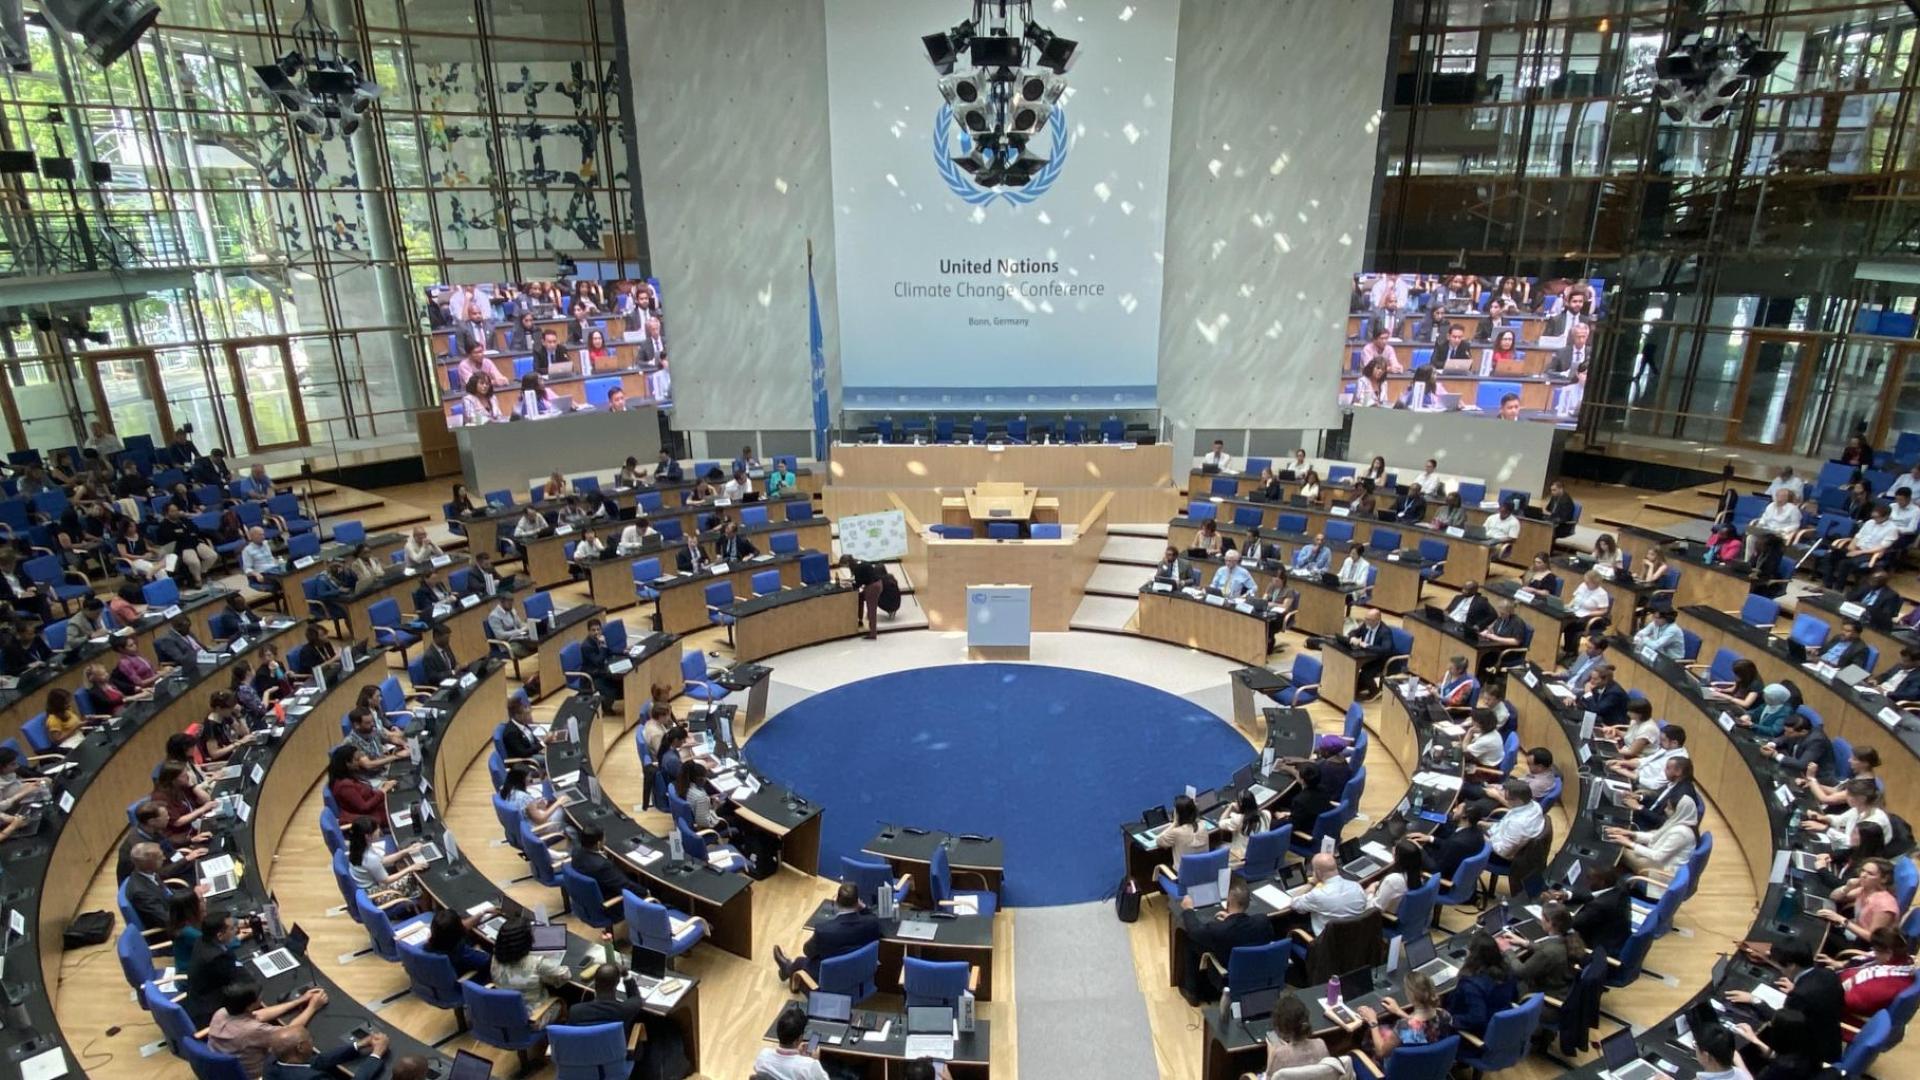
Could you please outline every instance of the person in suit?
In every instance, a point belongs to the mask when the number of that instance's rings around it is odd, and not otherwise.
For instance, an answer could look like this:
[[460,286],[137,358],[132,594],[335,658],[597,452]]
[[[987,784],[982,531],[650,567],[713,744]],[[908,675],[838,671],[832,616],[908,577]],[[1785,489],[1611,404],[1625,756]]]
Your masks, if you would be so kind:
[[722,526],[721,535],[714,543],[714,559],[732,564],[759,554],[757,549],[750,539],[740,534],[738,522],[728,519]]
[[646,321],[644,336],[638,342],[638,361],[644,367],[651,367],[663,365],[668,362],[668,353],[664,341],[661,323],[658,318],[651,318]]
[[596,692],[604,703],[611,703],[620,699],[622,687],[620,679],[609,671],[610,664],[621,656],[607,643],[602,619],[595,618],[588,621],[587,635],[581,642],[581,669],[592,681]]
[[1169,546],[1166,550],[1160,563],[1156,565],[1153,580],[1171,583],[1178,587],[1183,587],[1197,582],[1197,571],[1176,548]]
[[1448,325],[1445,344],[1442,349],[1441,366],[1445,367],[1468,364],[1473,358],[1474,348],[1469,342],[1465,323],[1453,322]]
[[537,629],[514,610],[512,596],[504,593],[497,596],[495,609],[488,613],[485,622],[488,637],[504,643],[516,657],[524,657],[531,654],[536,648]]
[[1258,525],[1249,528],[1249,535],[1241,554],[1243,563],[1252,566],[1258,566],[1264,563],[1272,562],[1276,563],[1282,558],[1282,552],[1279,544],[1263,539]]
[[1632,821],[1635,829],[1643,831],[1656,831],[1665,824],[1675,806],[1684,801],[1691,801],[1695,806],[1696,820],[1704,816],[1700,811],[1702,801],[1695,783],[1692,763],[1690,757],[1670,756],[1664,762],[1666,782],[1649,800],[1638,796],[1639,805],[1633,810]]
[[1483,1037],[1494,1014],[1512,1006],[1516,998],[1518,985],[1497,942],[1484,932],[1476,932],[1469,940],[1467,955],[1461,966],[1458,981],[1442,1002],[1453,1017],[1456,1030]]
[[1862,624],[1852,619],[1842,619],[1834,637],[1821,649],[1818,657],[1820,661],[1838,669],[1856,665],[1865,667],[1868,657],[1868,648],[1860,637]]
[[536,763],[544,759],[545,746],[565,736],[563,731],[557,728],[548,732],[544,738],[535,731],[530,699],[521,695],[509,699],[507,716],[502,731],[503,756],[508,759],[529,759]]
[[1630,699],[1625,690],[1614,681],[1614,667],[1609,663],[1603,661],[1593,665],[1588,675],[1587,687],[1579,695],[1577,702],[1583,710],[1595,713],[1597,726],[1624,727]]
[[1424,844],[1423,863],[1428,872],[1449,880],[1465,860],[1479,853],[1487,841],[1480,828],[1488,812],[1487,804],[1482,801],[1463,802],[1457,801],[1449,813],[1449,820],[1432,834],[1412,833],[1408,837]]
[[1901,596],[1888,584],[1888,572],[1884,569],[1875,569],[1864,582],[1847,595],[1847,600],[1860,605],[1866,609],[1864,622],[1879,627],[1889,627],[1898,614],[1901,606]]
[[1496,613],[1492,605],[1481,592],[1478,581],[1470,580],[1462,585],[1457,598],[1447,609],[1446,616],[1450,621],[1464,625],[1477,633],[1490,625],[1496,619]]
[[656,483],[665,482],[677,484],[682,482],[684,478],[684,470],[680,463],[674,458],[669,450],[663,448],[659,452],[654,477]]
[[1363,610],[1358,623],[1347,635],[1346,640],[1356,662],[1357,693],[1370,697],[1378,693],[1382,674],[1387,660],[1392,654],[1392,639],[1390,631],[1385,627],[1379,609],[1370,607]]
[[157,636],[154,642],[155,653],[162,663],[184,668],[193,668],[198,654],[206,648],[194,635],[191,622],[185,615],[172,619],[165,632]]
[[700,545],[697,534],[690,530],[683,534],[682,543],[675,555],[676,566],[682,574],[696,572],[706,567],[713,561]]
[[879,940],[883,934],[880,920],[863,905],[857,884],[843,881],[837,890],[834,916],[815,928],[806,943],[800,956],[791,957],[776,944],[773,951],[780,978],[784,982],[790,982],[802,970],[817,978],[820,964],[825,960],[850,953]]
[[1513,974],[1519,983],[1519,998],[1540,992],[1555,997],[1563,997],[1571,986],[1573,977],[1568,936],[1571,926],[1571,913],[1563,904],[1548,902],[1542,906],[1539,920],[1548,935],[1526,945],[1524,958],[1512,963]]
[[451,631],[448,625],[442,623],[434,626],[431,631],[431,643],[421,657],[421,669],[424,687],[434,687],[444,680],[456,677],[460,669],[460,665],[451,648]]
[[1544,898],[1557,903],[1577,905],[1571,919],[1570,928],[1588,948],[1605,948],[1610,955],[1617,955],[1624,946],[1633,929],[1630,891],[1622,882],[1631,872],[1622,864],[1587,866],[1582,882],[1574,887],[1551,889],[1542,894]]
[[310,1032],[303,1027],[296,1029],[291,1039],[283,1043],[276,1058],[268,1064],[263,1074],[263,1080],[318,1080],[346,1076],[353,1080],[375,1080],[384,1070],[389,1050],[389,1039],[384,1033],[374,1032],[361,1039],[329,1048],[324,1052],[317,1052]]
[[574,870],[593,880],[598,887],[603,900],[618,900],[624,890],[645,897],[645,890],[615,865],[604,851],[604,832],[599,826],[589,823],[578,827],[576,843],[572,847],[571,865]]
[[192,950],[187,968],[184,1007],[197,1026],[205,1027],[221,1005],[223,992],[227,986],[244,978],[245,973],[235,955],[240,939],[235,920],[228,912],[216,911],[206,914],[201,920],[199,937]]
[[1789,775],[1799,775],[1805,773],[1809,765],[1813,765],[1817,776],[1824,782],[1833,780],[1834,755],[1831,740],[1822,729],[1815,727],[1804,713],[1797,712],[1786,720],[1782,737],[1761,746],[1762,752],[1772,756],[1780,767]]
[[[1786,974],[1775,982],[1787,994],[1781,1011],[1791,1010],[1803,1017],[1806,1052],[1820,1062],[1836,1062],[1842,1054],[1841,1026],[1844,1008],[1844,992],[1837,973],[1815,962],[1812,947],[1804,938],[1793,938],[1772,944],[1770,955],[1771,962]],[[1764,1058],[1779,1052],[1781,1048],[1763,1034],[1761,1040],[1747,1045],[1749,1066],[1765,1065]],[[1775,1011],[1746,992],[1730,990],[1725,996],[1733,1003],[1751,1007],[1765,1020],[1774,1019]]]
[[1249,914],[1252,887],[1243,879],[1236,877],[1229,886],[1222,910],[1211,919],[1195,911],[1191,896],[1182,896],[1179,917],[1189,937],[1181,985],[1188,1002],[1196,1005],[1217,1000],[1221,987],[1201,964],[1202,955],[1212,955],[1224,968],[1234,947],[1268,945],[1274,938],[1273,921]]
[[143,929],[162,929],[167,926],[172,894],[176,891],[160,878],[159,871],[166,861],[159,843],[138,843],[131,850],[132,873],[125,879],[125,889],[128,902]]
[[1575,526],[1574,521],[1577,510],[1572,499],[1560,481],[1556,480],[1549,484],[1548,495],[1543,510],[1546,517],[1554,523],[1555,537],[1559,539],[1572,535]]
[[1417,485],[1409,485],[1392,514],[1392,521],[1403,524],[1418,524],[1425,520],[1429,508],[1425,495]]
[[1589,346],[1590,327],[1582,322],[1574,324],[1569,333],[1567,343],[1553,353],[1548,362],[1545,374],[1556,379],[1571,380],[1581,364],[1588,362],[1592,352]]
[[412,599],[415,612],[423,619],[430,617],[435,605],[442,603],[452,603],[455,599],[455,595],[440,572],[430,572],[423,576],[421,583],[413,590]]

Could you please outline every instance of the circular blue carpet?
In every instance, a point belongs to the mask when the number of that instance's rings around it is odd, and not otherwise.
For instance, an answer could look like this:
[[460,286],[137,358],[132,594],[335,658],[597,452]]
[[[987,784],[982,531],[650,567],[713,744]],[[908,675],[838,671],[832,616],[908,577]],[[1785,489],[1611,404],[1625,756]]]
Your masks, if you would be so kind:
[[995,836],[1005,841],[1006,873],[1002,905],[1044,906],[1091,901],[1110,895],[1124,871],[1119,827],[1150,805],[1168,803],[1190,783],[1202,788],[1224,782],[1252,756],[1248,741],[1230,724],[1178,696],[1124,679],[1079,670],[1022,664],[971,663],[880,675],[815,695],[777,714],[749,739],[745,752],[753,765],[824,807],[821,874],[837,878],[841,855],[857,854],[883,823]]

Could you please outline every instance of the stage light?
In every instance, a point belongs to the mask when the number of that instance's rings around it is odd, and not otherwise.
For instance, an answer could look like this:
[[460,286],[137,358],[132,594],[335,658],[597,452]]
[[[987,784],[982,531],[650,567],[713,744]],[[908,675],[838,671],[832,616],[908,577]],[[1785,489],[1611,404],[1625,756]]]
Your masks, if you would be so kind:
[[1743,32],[1728,44],[1695,34],[1682,38],[1678,46],[1655,61],[1656,78],[1651,97],[1666,118],[1672,122],[1711,125],[1729,116],[1740,98],[1784,60],[1786,53],[1762,49],[1760,42]]
[[87,55],[98,65],[106,68],[128,51],[159,17],[160,7],[152,0],[42,0],[41,9],[49,21],[60,29],[82,38]]
[[1077,55],[1078,42],[1063,38],[1037,24],[1029,22],[1026,31],[1026,37],[1035,50],[1034,65],[1051,71],[1061,76],[1067,72]]
[[969,72],[964,74],[950,74],[942,78],[939,84],[943,98],[951,105],[971,104],[984,100],[986,93],[977,74]]
[[922,40],[930,61],[942,75],[952,74],[957,66],[960,51],[967,48],[975,29],[975,23],[970,18],[958,24],[948,31],[923,36]]
[[342,55],[340,34],[318,17],[311,0],[306,0],[304,14],[289,30],[296,46],[274,63],[253,66],[263,85],[291,115],[294,125],[305,134],[327,138],[333,136],[337,119],[339,134],[351,137],[361,125],[363,116],[379,98],[382,88],[365,78],[360,63]]
[[0,175],[30,175],[37,172],[37,159],[33,152],[13,150],[11,151],[0,151]]
[[1013,134],[1032,135],[1044,128],[1053,110],[1053,103],[1059,99],[1065,88],[1064,80],[1048,77],[1035,72],[1027,72],[1017,80],[1015,93],[1008,109],[1008,131]]

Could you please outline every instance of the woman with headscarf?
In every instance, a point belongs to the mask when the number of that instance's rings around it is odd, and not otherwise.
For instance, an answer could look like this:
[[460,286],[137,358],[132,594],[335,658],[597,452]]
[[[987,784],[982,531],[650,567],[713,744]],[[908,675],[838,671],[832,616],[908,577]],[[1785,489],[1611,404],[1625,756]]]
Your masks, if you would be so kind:
[[1621,859],[1637,873],[1652,871],[1667,875],[1675,873],[1691,853],[1697,841],[1698,808],[1694,799],[1680,798],[1675,801],[1666,819],[1657,830],[1635,831],[1616,828],[1606,830],[1610,841],[1622,845]]
[[1787,683],[1769,683],[1761,690],[1761,706],[1750,715],[1735,716],[1736,724],[1750,728],[1755,735],[1769,739],[1778,737],[1782,734],[1786,720],[1795,713],[1798,705],[1793,688]]

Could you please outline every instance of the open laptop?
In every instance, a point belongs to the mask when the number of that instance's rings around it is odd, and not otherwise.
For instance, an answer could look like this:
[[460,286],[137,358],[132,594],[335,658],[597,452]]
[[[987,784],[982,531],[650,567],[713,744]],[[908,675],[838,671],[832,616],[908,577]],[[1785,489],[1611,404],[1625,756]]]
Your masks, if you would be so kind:
[[294,970],[301,964],[289,948],[275,948],[255,956],[252,962],[265,978],[270,979]]
[[447,1080],[490,1080],[493,1064],[492,1060],[462,1049],[455,1051],[453,1059],[447,1073]]
[[1603,1075],[1611,1080],[1664,1080],[1666,1074],[1643,1057],[1631,1028],[1622,1028],[1601,1041],[1599,1049],[1604,1067]]
[[532,927],[533,932],[532,953],[564,953],[568,947],[566,927],[562,924],[537,924]]
[[943,1007],[916,1007],[908,1007],[904,1055],[907,1059],[926,1058],[949,1060],[955,1055],[954,1010]]
[[1448,989],[1457,976],[1459,968],[1449,960],[1438,956],[1432,938],[1424,934],[1407,938],[1403,952],[1404,962],[1410,971],[1416,971],[1428,977],[1438,991]]
[[848,1033],[852,1001],[849,995],[817,991],[811,991],[808,996],[809,1029],[820,1036],[821,1040],[836,1043],[844,1040]]
[[1348,972],[1338,976],[1341,1001],[1350,1002],[1366,996],[1374,991],[1376,985],[1374,968],[1369,965]]
[[1356,880],[1364,881],[1383,868],[1382,864],[1370,856],[1362,855],[1340,867],[1344,874]]

